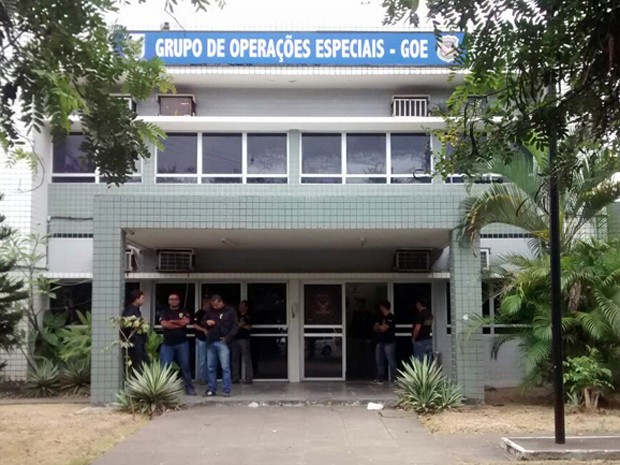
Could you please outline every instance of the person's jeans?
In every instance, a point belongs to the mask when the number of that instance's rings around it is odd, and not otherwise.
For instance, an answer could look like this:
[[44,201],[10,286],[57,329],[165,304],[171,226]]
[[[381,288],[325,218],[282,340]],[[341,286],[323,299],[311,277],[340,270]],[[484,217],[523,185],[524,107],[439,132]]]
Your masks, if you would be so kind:
[[250,346],[250,338],[238,339],[233,341],[231,349],[232,378],[234,382],[238,382],[241,377],[241,367],[243,366],[245,373],[244,381],[248,382],[252,382],[253,378],[253,371]]
[[376,344],[375,353],[375,358],[377,370],[377,374],[376,379],[379,381],[386,381],[386,372],[385,359],[387,359],[389,370],[390,380],[395,380],[397,375],[396,368],[396,361],[395,354],[396,344],[395,342],[385,343],[380,342]]
[[217,389],[217,372],[218,360],[222,370],[223,393],[227,394],[231,393],[232,388],[231,374],[230,365],[230,352],[227,344],[222,341],[207,342],[207,369],[208,391],[215,393]]
[[200,382],[205,383],[207,380],[207,341],[205,340],[196,339],[196,349],[197,371],[197,375],[196,377]]
[[174,360],[180,367],[186,393],[194,392],[194,388],[192,383],[190,365],[190,359],[189,342],[185,342],[177,345],[168,345],[164,344],[161,346],[160,357],[160,362],[162,366],[171,365]]
[[424,340],[418,341],[413,341],[413,357],[419,360],[422,361],[425,355],[429,362],[432,362],[433,358],[433,348],[432,339],[428,339]]

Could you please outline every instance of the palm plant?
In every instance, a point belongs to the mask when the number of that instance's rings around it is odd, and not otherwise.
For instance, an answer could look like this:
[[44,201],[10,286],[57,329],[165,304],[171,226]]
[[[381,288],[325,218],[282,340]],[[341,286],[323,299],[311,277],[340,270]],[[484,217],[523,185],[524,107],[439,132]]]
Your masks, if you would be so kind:
[[[499,283],[501,306],[496,315],[496,323],[516,324],[510,334],[496,335],[493,346],[493,355],[497,355],[499,349],[506,341],[517,339],[522,349],[526,383],[548,380],[551,372],[550,358],[552,343],[549,280],[547,185],[547,161],[540,151],[515,148],[515,157],[506,165],[503,158],[492,159],[482,170],[501,174],[507,183],[493,185],[466,200],[463,205],[463,216],[459,227],[463,238],[473,239],[485,225],[501,223],[520,228],[530,234],[531,255],[509,254],[499,258],[488,274]],[[620,285],[620,243],[616,241],[603,242],[585,237],[605,232],[605,207],[620,196],[620,187],[604,158],[587,157],[579,165],[579,169],[567,172],[562,177],[561,198],[561,237],[563,254],[561,260],[563,308],[562,326],[565,351],[568,358],[586,354],[588,345],[599,349],[605,361],[616,375],[620,376]]]
[[[548,226],[549,222],[548,199],[548,166],[546,154],[532,147],[528,148],[521,147],[513,149],[514,155],[509,163],[505,163],[504,158],[499,156],[495,157],[479,168],[479,172],[490,172],[500,174],[506,182],[493,184],[483,191],[466,199],[462,205],[463,217],[458,227],[462,238],[472,239],[486,226],[497,223],[513,226],[526,231],[532,236],[531,246],[537,254],[541,246],[545,250],[549,237]],[[620,184],[615,177],[615,170],[611,169],[607,156],[598,158],[590,156],[582,158],[578,169],[574,170],[574,164],[570,165],[571,169],[561,170],[560,202],[561,208],[561,239],[563,252],[569,251],[577,240],[582,239],[596,230],[604,231],[606,215],[605,208],[620,197]]]

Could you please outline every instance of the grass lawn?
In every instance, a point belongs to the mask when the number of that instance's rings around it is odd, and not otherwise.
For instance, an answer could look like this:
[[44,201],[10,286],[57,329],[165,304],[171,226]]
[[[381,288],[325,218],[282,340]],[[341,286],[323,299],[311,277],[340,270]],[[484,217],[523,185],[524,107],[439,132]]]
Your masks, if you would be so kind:
[[46,405],[42,404],[31,404],[27,405],[0,405],[0,463],[27,465],[84,465],[90,463],[104,452],[125,439],[146,424],[148,419],[138,416],[134,417],[106,409],[91,408],[85,405],[67,404]]

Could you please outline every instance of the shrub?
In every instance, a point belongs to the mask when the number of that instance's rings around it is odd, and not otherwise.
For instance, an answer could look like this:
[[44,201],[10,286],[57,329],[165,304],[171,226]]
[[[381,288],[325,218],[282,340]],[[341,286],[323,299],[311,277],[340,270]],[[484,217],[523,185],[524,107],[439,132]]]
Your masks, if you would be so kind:
[[91,313],[83,313],[77,310],[77,315],[81,324],[64,327],[58,331],[61,338],[62,344],[59,350],[59,356],[61,360],[67,362],[73,359],[83,360],[90,357],[92,341],[92,318]]
[[398,397],[398,406],[414,409],[417,413],[431,413],[454,407],[461,406],[463,398],[461,388],[455,383],[447,379],[436,361],[429,362],[425,357],[422,362],[412,357],[409,362],[405,363],[396,381],[396,393]]
[[148,336],[146,344],[146,350],[150,361],[154,363],[160,361],[160,348],[163,342],[163,335],[156,332],[154,329],[150,328],[148,332]]
[[58,365],[47,359],[39,358],[35,361],[30,363],[30,369],[27,378],[25,389],[26,394],[31,397],[50,397],[58,394],[60,387],[60,371]]
[[613,389],[612,380],[612,374],[611,370],[604,366],[601,360],[600,352],[595,348],[588,347],[588,355],[566,359],[564,363],[565,370],[564,377],[567,398],[569,402],[574,405],[583,406],[589,410],[594,410],[598,408],[598,402],[601,396],[607,391]]
[[76,359],[70,360],[64,366],[61,378],[61,386],[64,391],[69,394],[76,395],[87,394],[90,389],[90,385],[91,375],[90,370],[91,368],[90,359],[89,357],[79,360]]
[[116,406],[121,410],[136,413],[146,414],[151,417],[170,409],[176,409],[181,405],[181,401],[184,390],[182,382],[178,379],[175,371],[169,366],[161,367],[160,363],[154,362],[148,365],[144,365],[141,372],[133,372],[125,382],[125,387],[117,396]]

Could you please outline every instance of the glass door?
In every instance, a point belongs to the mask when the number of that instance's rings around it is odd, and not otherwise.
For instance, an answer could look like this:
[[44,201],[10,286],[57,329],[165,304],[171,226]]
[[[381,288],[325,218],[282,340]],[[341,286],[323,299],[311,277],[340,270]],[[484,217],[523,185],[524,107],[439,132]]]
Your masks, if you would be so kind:
[[333,379],[344,380],[344,354],[345,352],[343,334],[343,284],[305,284],[303,288],[304,316],[304,379]]
[[287,313],[287,283],[247,283],[247,298],[250,308],[250,315],[252,323],[251,342],[251,348],[254,378],[266,380],[288,380],[288,336]]

